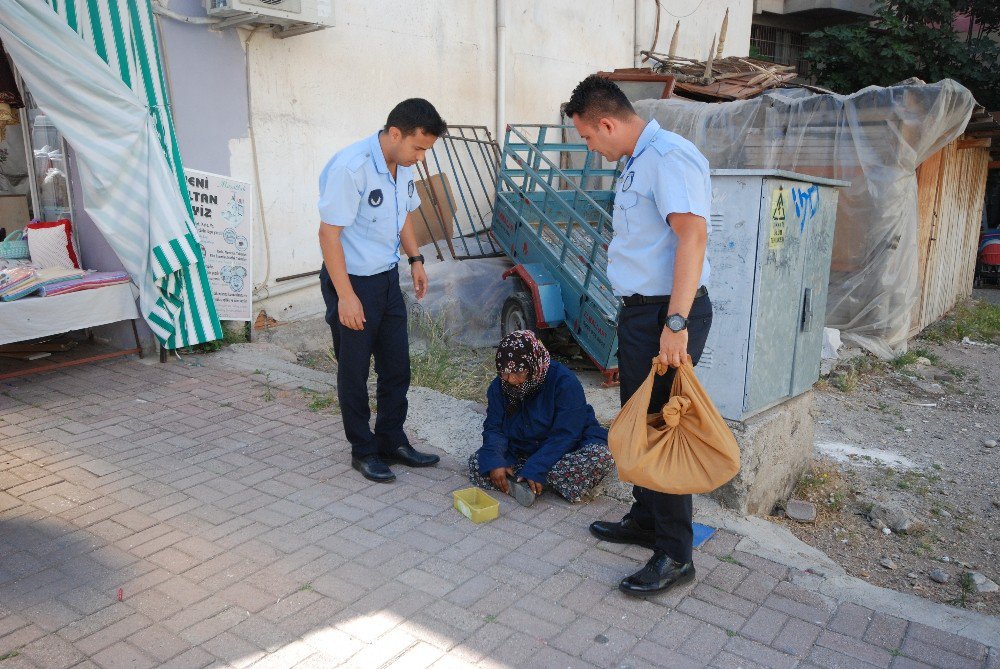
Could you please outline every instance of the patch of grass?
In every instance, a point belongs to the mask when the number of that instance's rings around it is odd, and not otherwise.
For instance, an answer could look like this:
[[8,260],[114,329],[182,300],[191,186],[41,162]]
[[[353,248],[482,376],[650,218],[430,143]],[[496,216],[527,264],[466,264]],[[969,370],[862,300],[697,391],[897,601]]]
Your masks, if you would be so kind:
[[181,352],[189,354],[194,353],[211,353],[221,350],[224,346],[236,343],[245,343],[247,339],[245,328],[234,329],[230,329],[223,327],[223,336],[221,339],[203,343],[181,349]]
[[729,555],[722,556],[718,558],[720,561],[738,565],[739,563],[730,553]]
[[313,412],[318,412],[332,406],[337,407],[337,397],[332,393],[320,393],[313,391],[303,390],[310,398],[306,408]]
[[963,572],[959,578],[958,583],[961,589],[959,597],[948,603],[961,608],[967,608],[969,595],[973,594],[974,590],[974,583],[971,572]]
[[0,656],[0,662],[5,660],[14,658],[20,655],[19,651],[12,651]]
[[733,637],[737,636],[737,632],[734,631],[727,628],[726,633],[729,637]]
[[313,590],[311,583],[306,583],[299,587],[298,590],[300,592],[305,591],[309,591]]
[[926,540],[920,540],[917,545],[913,549],[913,554],[919,557],[929,554],[933,547],[932,543]]
[[875,372],[880,372],[886,368],[886,364],[874,356],[863,354],[841,362],[828,379],[830,384],[842,392],[850,393],[857,389],[859,381],[865,376]]
[[265,402],[269,402],[274,401],[275,397],[271,383],[271,377],[270,372],[266,372],[268,373],[264,373],[264,382],[261,384],[264,388],[264,393],[262,398]]
[[965,336],[975,341],[994,343],[1000,342],[1000,307],[984,301],[970,299],[961,303],[941,320],[925,329],[919,337],[939,344],[947,341],[961,341]]
[[914,351],[908,351],[890,360],[890,365],[895,369],[899,370],[915,363],[920,356]]
[[839,512],[845,505],[848,499],[848,491],[847,486],[836,466],[825,462],[815,463],[809,471],[802,475],[797,483],[793,493],[793,497],[810,501],[820,508],[835,512]]
[[441,318],[433,318],[419,313],[410,317],[409,324],[411,333],[419,345],[410,349],[411,385],[430,388],[458,398],[485,403],[487,390],[496,375],[492,352],[479,351],[463,345],[456,341]]
[[847,393],[853,393],[857,388],[859,375],[852,368],[836,374],[831,377],[831,382],[833,386],[842,392]]
[[484,617],[485,622],[490,623],[494,622],[497,620],[497,616],[495,615],[490,614],[485,616]]

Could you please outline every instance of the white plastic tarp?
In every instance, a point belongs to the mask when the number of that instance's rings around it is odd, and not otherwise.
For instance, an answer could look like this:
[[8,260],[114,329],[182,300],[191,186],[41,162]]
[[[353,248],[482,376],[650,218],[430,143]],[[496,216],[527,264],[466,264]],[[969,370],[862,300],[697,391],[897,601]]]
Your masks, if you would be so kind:
[[691,140],[706,155],[713,169],[773,168],[848,181],[851,185],[840,192],[825,325],[842,330],[843,338],[888,358],[905,346],[914,306],[919,298],[917,184],[915,172],[920,163],[963,133],[974,107],[973,95],[957,82],[945,80],[935,84],[906,83],[890,87],[869,87],[851,95],[815,94],[802,89],[778,89],[751,100],[720,103],[704,103],[675,99],[639,101],[635,106],[638,113]]

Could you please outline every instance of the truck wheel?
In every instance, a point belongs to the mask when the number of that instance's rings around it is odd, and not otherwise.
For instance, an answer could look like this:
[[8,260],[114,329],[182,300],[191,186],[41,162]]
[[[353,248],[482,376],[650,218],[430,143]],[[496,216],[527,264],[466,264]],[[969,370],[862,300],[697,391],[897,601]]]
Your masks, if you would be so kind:
[[505,336],[511,332],[519,330],[530,330],[537,333],[537,324],[534,305],[530,294],[523,292],[515,292],[505,300],[501,313],[501,336]]

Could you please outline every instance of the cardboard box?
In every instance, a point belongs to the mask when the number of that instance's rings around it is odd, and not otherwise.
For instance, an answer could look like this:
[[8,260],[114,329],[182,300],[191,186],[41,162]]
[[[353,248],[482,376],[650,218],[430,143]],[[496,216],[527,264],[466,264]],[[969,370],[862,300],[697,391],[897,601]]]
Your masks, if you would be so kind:
[[30,222],[30,216],[28,204],[28,196],[24,195],[0,195],[0,227],[6,228],[8,234],[15,230],[23,228],[26,224]]
[[460,205],[455,199],[450,183],[445,174],[435,174],[425,180],[414,181],[416,191],[421,200],[421,205],[414,213],[415,232],[419,248],[434,241],[450,241],[454,231],[455,209]]

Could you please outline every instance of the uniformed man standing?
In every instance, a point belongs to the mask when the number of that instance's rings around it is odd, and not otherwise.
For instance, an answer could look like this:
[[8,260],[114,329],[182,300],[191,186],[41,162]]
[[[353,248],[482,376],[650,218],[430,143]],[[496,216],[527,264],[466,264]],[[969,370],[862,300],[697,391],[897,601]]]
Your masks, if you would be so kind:
[[[690,141],[661,128],[656,121],[643,122],[616,84],[595,74],[577,85],[565,110],[590,149],[613,161],[627,159],[615,189],[613,220],[614,238],[608,249],[608,277],[622,305],[618,326],[619,348],[620,398],[623,406],[649,374],[653,357],[672,366],[668,373],[656,379],[648,412],[659,412],[668,399],[676,367],[687,354],[697,363],[706,343],[713,311],[705,286],[709,276],[706,246],[710,215],[711,187],[708,161]],[[621,581],[620,589],[630,595],[646,596],[694,579],[692,556],[692,496],[666,494],[634,486],[635,503],[620,522],[593,522],[589,531],[607,542],[635,544],[653,549],[653,556],[642,569]]]
[[[430,102],[422,99],[408,99],[398,104],[390,113],[383,129],[337,152],[322,171],[319,181],[320,244],[324,260],[320,280],[337,360],[338,394],[346,435],[352,450],[352,466],[373,482],[390,482],[396,479],[388,464],[400,463],[417,468],[436,464],[440,457],[418,452],[410,445],[403,428],[406,416],[410,371],[406,310],[399,284],[400,244],[406,254],[416,296],[423,298],[428,282],[414,232],[413,212],[420,204],[411,168],[446,130],[446,124]],[[377,414],[374,431],[370,429],[370,413],[367,383],[372,356],[377,374]]]

